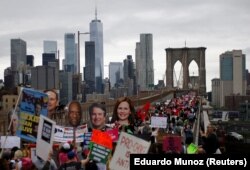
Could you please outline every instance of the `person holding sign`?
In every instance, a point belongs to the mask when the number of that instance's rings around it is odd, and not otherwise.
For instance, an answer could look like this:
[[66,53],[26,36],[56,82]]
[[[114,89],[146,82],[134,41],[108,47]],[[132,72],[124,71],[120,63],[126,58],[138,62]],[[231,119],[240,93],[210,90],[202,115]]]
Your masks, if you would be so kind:
[[106,120],[106,109],[105,105],[97,103],[93,103],[89,108],[89,111],[91,123],[92,128],[89,129],[89,131],[92,131],[92,129],[97,129],[99,130],[106,131],[106,124],[105,126]]
[[135,109],[133,104],[131,100],[127,97],[121,97],[123,98],[119,98],[116,103],[114,108],[113,115],[111,121],[111,123],[115,123],[116,127],[118,127],[120,131],[124,131],[131,134],[134,133],[135,114]]
[[77,101],[71,101],[68,108],[68,116],[69,124],[74,127],[76,127],[80,125],[80,123],[82,115],[82,111],[80,103]]

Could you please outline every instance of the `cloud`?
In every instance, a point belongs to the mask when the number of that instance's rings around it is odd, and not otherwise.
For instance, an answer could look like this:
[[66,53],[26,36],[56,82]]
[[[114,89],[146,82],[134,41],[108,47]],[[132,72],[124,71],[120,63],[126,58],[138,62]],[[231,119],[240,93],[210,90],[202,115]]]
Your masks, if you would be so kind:
[[[97,6],[98,12],[98,18],[103,22],[104,36],[104,61],[106,66],[111,61],[123,61],[127,55],[132,55],[135,62],[135,45],[139,40],[140,33],[153,33],[153,44],[155,75],[155,82],[163,77],[166,67],[166,58],[165,47],[180,48],[185,46],[190,47],[198,47],[202,46],[206,47],[207,90],[211,88],[210,84],[211,78],[218,77],[219,69],[218,59],[220,54],[228,50],[241,49],[248,57],[250,54],[250,40],[247,35],[250,35],[250,15],[249,11],[250,1],[246,0],[237,1],[233,0],[211,0],[207,1],[195,0],[99,0],[35,0],[26,0],[24,1],[16,0],[1,2],[0,9],[0,23],[1,27],[0,34],[0,57],[3,62],[0,63],[0,69],[2,70],[10,65],[10,39],[15,38],[21,38],[27,42],[28,53],[35,56],[35,64],[39,65],[41,62],[43,40],[57,40],[61,58],[64,58],[64,34],[68,32],[78,33],[77,31],[85,32],[89,31],[89,24],[95,16],[95,6]],[[84,45],[83,41],[89,40],[89,36],[81,36],[81,65],[83,68],[84,62]],[[247,68],[249,68],[249,62],[247,59]],[[107,76],[107,67],[105,73]]]

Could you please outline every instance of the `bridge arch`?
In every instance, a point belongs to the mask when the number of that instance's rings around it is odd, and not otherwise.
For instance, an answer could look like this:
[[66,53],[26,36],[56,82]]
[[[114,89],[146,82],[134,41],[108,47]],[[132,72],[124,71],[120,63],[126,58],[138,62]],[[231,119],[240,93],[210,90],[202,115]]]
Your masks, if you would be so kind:
[[193,61],[197,63],[198,67],[199,76],[198,77],[198,90],[200,95],[205,95],[206,93],[206,78],[205,57],[205,52],[206,48],[205,47],[191,48],[183,47],[185,48],[169,48],[165,49],[166,51],[166,63],[167,67],[166,72],[166,83],[167,87],[172,88],[174,87],[173,78],[174,64],[179,60],[181,63],[183,67],[183,89],[189,89],[188,84],[189,86],[190,81],[189,68],[190,63]]
[[174,81],[173,83],[173,87],[182,88],[183,82],[183,66],[181,62],[179,61],[181,60],[177,60],[174,64],[173,69],[173,77]]

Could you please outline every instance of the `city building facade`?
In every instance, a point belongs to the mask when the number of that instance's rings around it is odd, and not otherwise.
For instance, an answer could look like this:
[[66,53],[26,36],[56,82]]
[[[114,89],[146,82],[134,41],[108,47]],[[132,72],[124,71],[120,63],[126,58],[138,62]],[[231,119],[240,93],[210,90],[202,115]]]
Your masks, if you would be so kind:
[[55,67],[47,66],[37,66],[32,68],[31,69],[31,87],[35,89],[43,91],[43,90],[50,89],[58,89],[58,82],[56,82],[58,75]]
[[97,13],[96,11],[95,18],[95,19],[91,21],[90,26],[90,41],[93,41],[95,44],[95,88],[97,93],[103,93],[103,76],[104,72],[103,55],[103,25],[101,21],[102,20],[97,19]]
[[123,79],[123,66],[122,62],[110,62],[109,65],[109,75],[110,87],[111,89],[115,87],[116,83],[121,79]]
[[64,70],[68,72],[72,72],[73,74],[77,73],[78,58],[77,55],[77,45],[75,43],[75,34],[73,33],[66,33],[64,37],[65,41],[65,57],[64,66]]
[[140,91],[149,90],[154,84],[154,76],[153,57],[153,35],[151,34],[140,34],[140,42],[136,43],[136,75],[138,82],[138,86]]
[[83,71],[84,73],[84,80],[86,84],[85,87],[85,93],[88,94],[93,94],[91,93],[95,92],[95,80],[96,82],[95,75],[95,42],[91,41],[87,41],[89,42],[85,42],[85,66]]
[[212,79],[212,101],[211,103],[214,107],[219,108],[220,106],[220,99],[219,101],[220,97],[220,80],[219,78],[216,78]]
[[57,57],[58,53],[57,41],[45,40],[43,42],[43,53],[53,53],[56,59],[59,57],[58,55]]
[[225,96],[236,95],[246,95],[246,88],[247,84],[246,79],[246,63],[245,54],[242,53],[242,50],[234,50],[230,51],[227,51],[224,53],[220,55],[220,81],[221,79],[220,86],[220,105],[221,107],[225,105]]

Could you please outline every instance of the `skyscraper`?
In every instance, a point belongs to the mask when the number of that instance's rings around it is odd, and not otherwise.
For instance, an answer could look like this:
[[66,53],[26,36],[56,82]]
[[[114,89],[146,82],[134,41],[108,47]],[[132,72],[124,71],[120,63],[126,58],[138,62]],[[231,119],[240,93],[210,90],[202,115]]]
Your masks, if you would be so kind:
[[95,90],[95,66],[94,68],[95,62],[95,43],[92,41],[87,41],[89,42],[85,42],[85,60],[84,75],[84,79],[86,83],[86,88],[85,90],[86,94],[92,94]]
[[123,66],[124,76],[124,82],[125,86],[129,87],[128,88],[128,92],[127,93],[128,95],[132,95],[136,94],[137,89],[136,86],[137,86],[135,78],[135,74],[134,63],[131,55],[127,55],[127,56],[126,60],[125,58],[123,62],[124,68]]
[[140,42],[138,43],[136,43],[136,76],[138,80],[138,85],[140,90],[147,90],[154,85],[154,77],[153,58],[153,38],[152,34],[140,34]]
[[102,84],[103,78],[104,67],[103,60],[103,26],[101,20],[98,20],[97,17],[97,10],[95,10],[95,19],[91,21],[90,26],[90,41],[93,41],[95,44],[95,77],[96,81],[95,82],[96,92],[99,93],[103,93],[103,82]]
[[42,56],[42,65],[47,65],[48,67],[48,63],[51,62],[55,62],[56,61],[55,54],[56,53],[43,53]]
[[121,79],[123,79],[123,67],[121,62],[110,62],[109,65],[109,75],[110,87],[113,88],[117,82]]
[[26,45],[27,46],[25,41],[21,39],[11,39],[11,68],[13,71],[17,71],[21,65],[25,65],[27,62],[27,56],[26,58],[27,53],[27,49]]
[[75,34],[73,33],[66,33],[64,37],[65,39],[65,57],[64,70],[68,72],[77,73],[77,64],[78,66],[77,62],[78,58],[77,55],[76,51],[77,53],[77,47],[75,43]]
[[55,78],[59,76],[58,75],[56,71],[56,68],[48,66],[36,66],[31,69],[31,87],[35,89],[41,90],[52,89],[56,89],[58,88],[58,84],[57,80],[59,79]]
[[26,56],[27,58],[27,63],[26,64],[32,67],[34,66],[34,56],[32,55],[28,55]]
[[43,53],[51,53],[55,54],[55,58],[57,59],[58,58],[57,53],[58,49],[57,48],[57,41],[56,41],[47,40],[43,41]]
[[124,65],[124,69],[123,67],[124,73],[124,80],[126,81],[128,79],[133,79],[135,75],[134,74],[134,63],[131,55],[127,55],[127,58],[123,61]]
[[212,82],[212,105],[216,107],[217,108],[221,107],[220,106],[220,79],[216,78],[215,78],[211,80]]
[[220,87],[220,102],[221,106],[224,106],[225,102],[225,96],[234,95],[246,95],[246,63],[245,54],[242,54],[242,50],[234,50],[232,51],[228,51],[220,55],[220,80],[221,78]]

